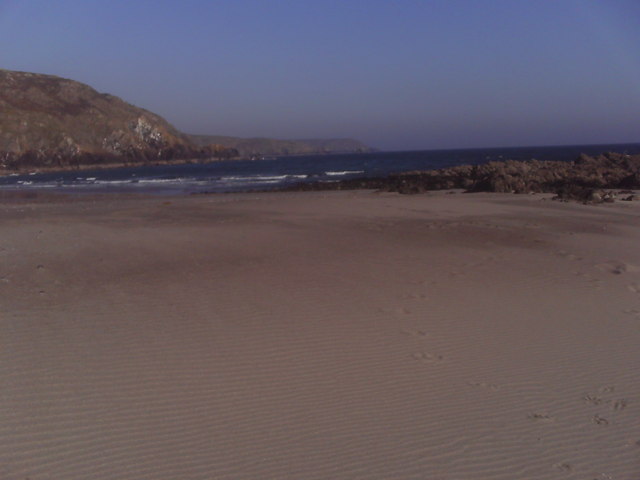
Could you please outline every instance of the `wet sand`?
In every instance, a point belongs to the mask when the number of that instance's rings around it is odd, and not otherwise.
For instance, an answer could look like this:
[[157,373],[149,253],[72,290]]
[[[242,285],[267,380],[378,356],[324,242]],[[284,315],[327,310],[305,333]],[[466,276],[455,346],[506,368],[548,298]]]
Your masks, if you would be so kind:
[[151,197],[64,197],[2,198],[0,208],[0,479],[293,479],[633,479],[640,474],[640,201],[589,206],[551,201],[549,195],[459,194],[435,193],[411,196],[360,191]]

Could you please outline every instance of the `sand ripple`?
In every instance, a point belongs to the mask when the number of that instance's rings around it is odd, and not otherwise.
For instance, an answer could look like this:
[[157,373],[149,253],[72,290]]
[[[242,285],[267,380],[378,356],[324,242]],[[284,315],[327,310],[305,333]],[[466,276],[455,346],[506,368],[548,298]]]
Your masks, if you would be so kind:
[[[363,193],[219,197],[175,200],[167,213],[158,200],[118,200],[112,205],[85,203],[35,205],[29,221],[11,221],[13,209],[5,208],[6,221],[0,228],[0,252],[13,252],[2,264],[0,294],[5,309],[0,318],[0,479],[12,480],[65,479],[393,479],[635,478],[640,472],[640,374],[638,295],[628,286],[640,282],[638,266],[639,210],[614,205],[596,209],[509,196],[379,196]],[[601,222],[610,223],[607,233],[592,233]]]

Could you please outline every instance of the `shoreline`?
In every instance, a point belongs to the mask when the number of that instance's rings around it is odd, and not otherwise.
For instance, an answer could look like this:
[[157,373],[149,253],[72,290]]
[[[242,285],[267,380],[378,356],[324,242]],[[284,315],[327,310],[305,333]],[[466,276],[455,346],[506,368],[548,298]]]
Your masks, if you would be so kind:
[[[504,160],[427,170],[414,170],[371,177],[364,165],[358,165],[361,170],[350,172],[362,175],[334,181],[309,166],[295,173],[285,173],[291,168],[279,164],[278,171],[252,175],[240,170],[231,177],[241,182],[235,184],[222,182],[220,187],[215,179],[204,179],[211,183],[199,183],[200,176],[188,177],[182,188],[183,179],[178,177],[166,188],[177,193],[215,193],[217,189],[233,191],[307,191],[372,189],[406,194],[421,193],[429,191],[460,189],[471,192],[554,193],[561,199],[593,203],[613,201],[617,191],[622,194],[640,189],[640,155],[631,155],[616,153],[606,153],[594,157],[584,154],[572,161],[530,160]],[[220,162],[197,162],[179,160],[174,162],[162,162],[155,166],[186,164],[211,164]],[[162,182],[173,180],[155,180],[149,172],[149,181]],[[130,168],[149,168],[149,165],[126,166]],[[133,183],[139,183],[135,174],[128,179]],[[267,175],[268,181],[261,181],[261,175]],[[113,170],[126,165],[111,165]],[[632,194],[622,199],[637,199]],[[109,180],[96,182],[107,186]],[[92,188],[89,184],[79,184],[84,188]],[[224,170],[216,173],[224,178]],[[270,185],[275,177],[277,185]],[[32,188],[38,189],[37,180]],[[35,183],[24,180],[25,184]],[[140,181],[148,181],[141,177]]]
[[269,160],[283,157],[290,158],[309,156],[355,155],[375,152],[314,152],[316,153],[296,154],[262,155],[257,159],[255,155],[247,156],[241,156],[225,158],[219,158],[213,157],[209,159],[195,158],[187,159],[164,160],[157,162],[153,161],[136,163],[123,161],[98,164],[85,164],[72,167],[44,167],[17,169],[11,169],[0,168],[0,177],[14,176],[16,175],[23,176],[32,174],[47,173],[69,173],[78,171],[103,170],[113,170],[121,168],[131,168],[175,165],[206,164],[222,162],[240,162],[244,161],[259,162],[263,160]]
[[561,199],[597,203],[613,201],[615,194],[610,190],[630,191],[640,188],[640,155],[630,155],[614,153],[606,153],[595,157],[583,154],[577,159],[571,162],[530,160],[522,161],[509,160],[472,165],[462,165],[439,169],[398,173],[382,177],[349,179],[332,182],[319,182],[301,183],[281,189],[287,191],[311,191],[372,189],[405,194],[414,194],[441,190],[462,189],[468,192],[527,193],[554,193]]
[[157,162],[140,163],[122,162],[116,162],[107,164],[85,165],[79,165],[72,168],[40,167],[33,169],[14,170],[0,169],[0,177],[16,176],[24,176],[43,173],[70,173],[78,171],[92,171],[113,170],[121,168],[135,168],[157,166],[200,164],[215,163],[213,162],[242,160],[240,157],[228,159],[213,159],[209,160],[195,159],[180,159]]

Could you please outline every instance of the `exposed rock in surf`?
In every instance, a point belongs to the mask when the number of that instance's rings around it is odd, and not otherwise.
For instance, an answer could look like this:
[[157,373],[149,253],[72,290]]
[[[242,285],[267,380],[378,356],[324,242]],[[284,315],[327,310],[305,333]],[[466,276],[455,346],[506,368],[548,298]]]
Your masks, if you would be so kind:
[[558,198],[564,200],[576,200],[589,203],[611,202],[616,196],[605,189],[640,189],[640,155],[631,156],[617,153],[606,153],[595,157],[580,155],[575,161],[569,162],[532,160],[528,161],[519,161],[491,162],[479,165],[465,165],[430,171],[417,171],[391,175],[383,178],[352,179],[335,182],[320,182],[295,185],[292,189],[311,190],[373,189],[406,194],[424,193],[431,190],[460,189],[470,192],[547,193],[556,193]]

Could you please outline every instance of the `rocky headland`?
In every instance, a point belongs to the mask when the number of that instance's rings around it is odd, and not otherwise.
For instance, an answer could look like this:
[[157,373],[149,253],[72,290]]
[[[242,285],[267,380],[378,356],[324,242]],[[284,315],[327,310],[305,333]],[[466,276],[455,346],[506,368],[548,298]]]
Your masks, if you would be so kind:
[[[625,191],[629,190],[640,189],[640,155],[628,155],[616,153],[605,153],[595,157],[584,155],[571,162],[553,161],[515,161],[493,162],[477,165],[465,165],[436,170],[407,172],[376,178],[352,179],[334,182],[324,182],[302,183],[291,188],[298,190],[374,189],[405,194],[423,193],[431,190],[462,189],[468,192],[550,193],[555,193],[560,200],[575,200],[591,203],[612,201],[617,193],[605,191],[613,189]],[[632,192],[622,194],[624,199],[638,199]]]
[[84,84],[55,76],[5,70],[0,71],[0,173],[19,172],[29,170],[48,170],[174,162],[190,160],[223,158],[238,155],[235,150],[219,144],[200,145],[195,143],[160,116],[129,104],[117,97],[99,92]]
[[226,145],[238,151],[240,156],[250,158],[254,157],[271,156],[323,154],[352,153],[361,153],[374,152],[372,148],[357,140],[348,138],[338,139],[312,139],[294,140],[263,138],[246,138],[225,136],[203,135],[189,135],[190,140],[199,145],[205,145],[213,143]]
[[90,86],[71,80],[49,75],[0,69],[0,175],[15,172],[76,169],[215,160],[221,159],[262,157],[268,155],[369,152],[371,148],[356,140],[338,139],[281,140],[265,138],[244,138],[210,135],[191,135],[181,132],[160,116],[130,104],[115,96],[98,92]]

